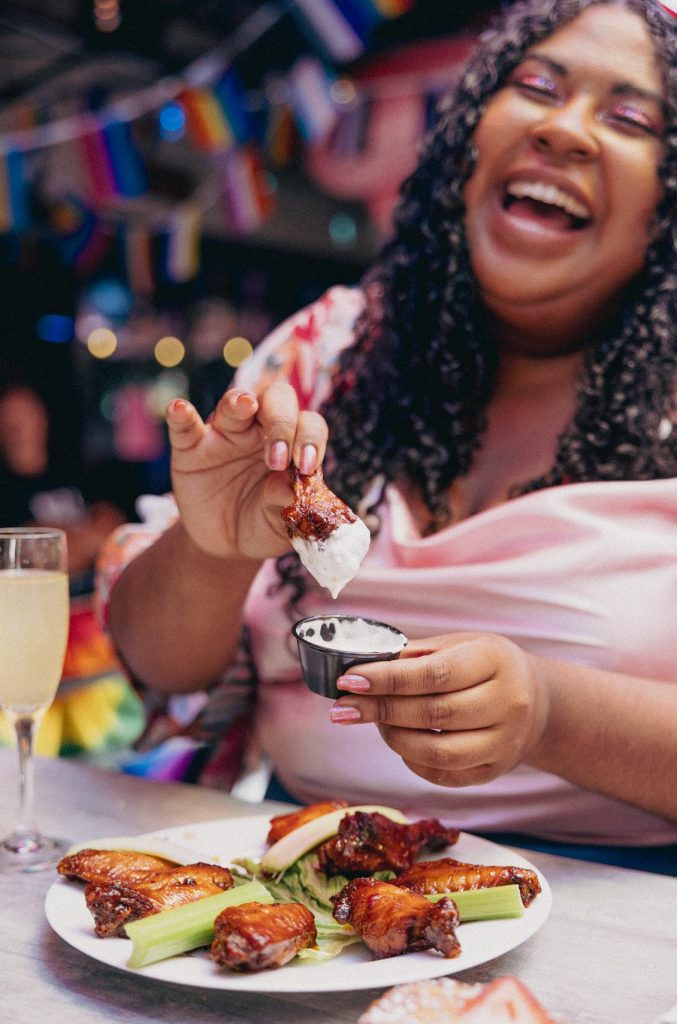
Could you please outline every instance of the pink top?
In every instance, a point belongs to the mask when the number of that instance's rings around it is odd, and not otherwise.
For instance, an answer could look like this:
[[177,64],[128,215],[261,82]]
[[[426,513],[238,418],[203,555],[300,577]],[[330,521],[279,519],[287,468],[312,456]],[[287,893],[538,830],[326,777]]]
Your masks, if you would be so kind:
[[[534,492],[478,514],[423,539],[397,487],[389,486],[381,513],[382,526],[357,576],[334,601],[328,592],[313,587],[304,598],[299,616],[315,613],[358,614],[389,622],[413,639],[459,630],[481,630],[503,634],[530,651],[584,665],[677,682],[677,479],[655,481],[580,483]],[[490,783],[456,790],[435,786],[414,775],[382,740],[375,725],[339,726],[328,721],[329,701],[310,692],[302,683],[296,647],[280,596],[269,592],[276,575],[274,561],[266,562],[254,583],[245,608],[260,685],[257,712],[258,738],[283,784],[301,801],[310,802],[335,794],[351,801],[395,804],[407,812],[442,816],[465,830],[518,830],[564,841],[647,845],[677,841],[677,827],[648,813],[571,784],[555,776],[523,766]],[[323,300],[273,333],[238,374],[238,385],[250,386],[261,370],[276,370],[282,360],[298,376],[304,371],[304,403],[315,407],[326,393],[329,339],[332,357],[350,341],[352,324],[362,302],[359,292],[333,288]],[[306,335],[299,339],[299,322]]]

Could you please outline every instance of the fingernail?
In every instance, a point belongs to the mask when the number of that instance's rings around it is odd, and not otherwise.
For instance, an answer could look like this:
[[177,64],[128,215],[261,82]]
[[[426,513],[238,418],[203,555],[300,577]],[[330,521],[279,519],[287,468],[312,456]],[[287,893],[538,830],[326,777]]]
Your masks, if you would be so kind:
[[330,709],[329,716],[331,721],[335,723],[342,723],[357,722],[361,720],[361,713],[357,708],[339,705],[335,705]]
[[357,675],[346,674],[339,677],[336,682],[337,688],[347,690],[353,692],[363,692],[370,689],[370,681],[364,677]]
[[188,402],[183,399],[175,399],[169,406],[169,411],[172,413],[181,412],[185,410],[188,406]]
[[301,473],[306,475],[312,473],[316,466],[317,456],[317,450],[314,444],[307,444],[302,447],[298,467]]
[[277,441],[272,444],[269,453],[269,464],[271,469],[276,470],[283,470],[287,467],[288,459],[288,447],[285,441]]

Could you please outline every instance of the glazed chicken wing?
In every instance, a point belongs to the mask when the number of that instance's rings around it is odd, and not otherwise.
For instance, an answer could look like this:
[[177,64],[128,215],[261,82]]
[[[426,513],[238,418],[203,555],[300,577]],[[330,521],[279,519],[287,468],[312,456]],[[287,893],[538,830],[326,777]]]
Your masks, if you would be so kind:
[[313,804],[303,807],[296,811],[276,816],[270,819],[270,827],[267,837],[267,844],[272,845],[285,835],[309,821],[334,811],[348,806],[348,802],[344,800],[332,800]]
[[444,897],[434,904],[424,897],[392,884],[371,878],[356,878],[347,883],[339,893],[331,898],[334,905],[333,916],[341,924],[349,923],[377,958],[389,957],[412,951],[435,949],[448,958],[456,958],[462,949],[454,931],[459,922],[458,911],[452,897]]
[[281,513],[290,539],[304,566],[318,582],[329,590],[334,598],[356,574],[370,544],[370,533],[365,524],[325,485],[321,468],[309,475],[302,475],[295,467],[291,467],[289,473],[294,499],[293,504],[284,508]]
[[315,945],[317,935],[314,917],[310,910],[301,904],[292,903],[267,905],[255,902],[251,902],[224,909],[215,919],[214,936],[210,951],[212,958],[219,964],[238,971],[254,971],[284,965],[304,948]]
[[437,860],[423,861],[410,867],[394,881],[395,885],[404,887],[415,893],[424,894],[472,890],[514,884],[518,885],[523,905],[527,907],[541,890],[540,882],[536,873],[529,869],[513,866],[493,866],[470,864],[449,858],[443,858]]
[[125,936],[125,925],[135,920],[232,888],[235,882],[229,869],[205,863],[196,863],[159,872],[135,881],[118,880],[114,882],[102,883],[95,881],[88,883],[85,889],[85,901],[94,918],[96,934],[100,937]]
[[353,523],[357,518],[355,514],[338,496],[333,493],[324,481],[322,470],[318,469],[310,475],[301,474],[294,465],[288,471],[294,499],[293,504],[284,508],[281,513],[290,538],[299,537],[305,541],[325,541],[343,523]]
[[337,835],[320,846],[318,853],[320,869],[327,875],[341,874],[346,876],[365,875],[384,870],[392,870],[398,873],[410,867],[423,850],[440,850],[455,843],[459,836],[459,829],[447,828],[437,819],[425,819],[409,824],[400,824],[377,812],[358,812],[343,817]]
[[119,880],[129,883],[171,868],[173,863],[157,856],[130,851],[108,850],[86,848],[61,859],[57,865],[57,871],[64,876],[88,882],[95,881],[106,883]]

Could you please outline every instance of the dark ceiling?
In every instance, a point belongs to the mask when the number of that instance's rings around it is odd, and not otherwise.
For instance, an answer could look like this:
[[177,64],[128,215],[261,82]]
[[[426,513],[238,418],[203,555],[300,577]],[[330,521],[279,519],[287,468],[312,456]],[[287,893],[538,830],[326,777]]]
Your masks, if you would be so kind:
[[[0,108],[76,67],[103,58],[131,59],[146,64],[149,74],[160,75],[176,72],[211,50],[228,45],[229,39],[255,16],[268,16],[273,25],[248,50],[238,69],[245,77],[256,76],[270,64],[278,64],[292,58],[299,34],[298,19],[294,17],[294,0],[119,0],[119,26],[112,31],[101,31],[95,20],[95,6],[107,0],[5,0],[0,6]],[[415,0],[411,10],[397,19],[385,21],[375,31],[368,47],[371,53],[405,42],[447,34],[474,23],[496,5],[496,0]]]

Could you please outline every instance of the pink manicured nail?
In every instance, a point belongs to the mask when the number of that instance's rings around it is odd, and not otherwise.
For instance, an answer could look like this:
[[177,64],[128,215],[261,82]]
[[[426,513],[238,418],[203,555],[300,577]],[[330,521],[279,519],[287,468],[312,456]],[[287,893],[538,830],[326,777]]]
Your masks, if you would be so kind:
[[272,470],[282,470],[286,469],[288,460],[288,448],[286,442],[282,441],[272,443],[269,454],[269,464]]
[[353,692],[363,692],[369,690],[371,685],[369,680],[359,675],[346,674],[339,677],[336,682],[337,688]]
[[188,403],[185,399],[177,398],[170,404],[169,409],[170,413],[182,412],[188,408]]
[[301,473],[305,475],[312,473],[316,466],[317,458],[317,448],[312,444],[307,444],[302,447],[298,467]]
[[331,721],[335,723],[344,723],[357,722],[361,720],[361,713],[357,708],[339,705],[335,705],[330,709],[329,716]]

